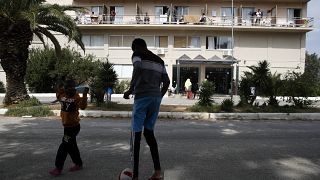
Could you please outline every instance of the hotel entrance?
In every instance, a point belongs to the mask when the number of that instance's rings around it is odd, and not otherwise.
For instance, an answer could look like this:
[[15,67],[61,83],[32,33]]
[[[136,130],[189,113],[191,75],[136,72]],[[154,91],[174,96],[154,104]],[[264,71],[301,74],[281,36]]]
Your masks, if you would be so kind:
[[236,59],[229,56],[225,57],[222,59],[216,55],[208,59],[204,58],[203,56],[199,55],[192,59],[188,56],[184,54],[176,60],[176,65],[173,65],[172,84],[173,87],[176,87],[176,92],[180,93],[184,92],[184,84],[187,79],[190,78],[191,82],[196,83],[200,86],[202,81],[207,80],[213,82],[215,85],[215,92],[213,93],[220,94],[231,94],[232,68],[233,68],[232,64],[238,61]]
[[205,76],[207,80],[213,82],[215,86],[215,93],[218,94],[228,94],[230,93],[231,83],[231,68],[224,68],[210,67],[206,67],[205,70]]
[[[180,75],[179,81],[177,78],[178,73],[177,66],[175,66],[174,64],[173,69],[172,86],[174,87],[178,87],[180,89],[176,89],[176,93],[183,93],[184,91],[184,85],[185,81],[189,78],[190,79],[192,84],[197,83],[199,86],[199,70],[200,68],[196,66],[185,66],[179,67]],[[177,85],[177,83],[179,83],[178,86]]]

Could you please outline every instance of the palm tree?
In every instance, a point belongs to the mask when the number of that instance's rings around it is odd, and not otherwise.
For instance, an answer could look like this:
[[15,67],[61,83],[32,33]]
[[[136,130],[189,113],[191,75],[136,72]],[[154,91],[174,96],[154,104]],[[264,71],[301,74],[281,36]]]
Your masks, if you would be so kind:
[[[272,84],[271,73],[269,68],[269,64],[268,62],[264,60],[265,61],[259,61],[257,66],[248,66],[248,68],[252,71],[250,72],[248,71],[244,72],[244,76],[243,76],[240,84],[240,88],[241,100],[246,103],[246,102],[251,101],[248,103],[252,104],[255,100],[257,95],[260,95],[273,96],[273,94],[270,90]],[[256,90],[255,95],[251,95],[249,90],[251,86],[256,88]]]
[[95,99],[98,106],[101,105],[104,101],[104,95],[106,92],[107,88],[111,88],[114,89],[114,87],[117,81],[118,81],[118,77],[115,70],[114,69],[114,64],[110,63],[107,59],[107,62],[100,62],[99,60],[96,71],[96,76],[92,79],[90,83],[91,95],[92,99]]
[[252,73],[252,79],[256,87],[259,94],[262,95],[267,95],[269,90],[269,87],[271,79],[271,75],[270,68],[269,69],[270,64],[265,60],[264,61],[260,61],[258,62],[258,66],[250,66],[247,68],[251,69]]
[[65,14],[65,11],[79,11],[82,9],[75,7],[44,4],[45,0],[0,0],[0,56],[1,64],[6,74],[7,89],[3,104],[8,105],[29,98],[24,81],[24,78],[26,73],[27,61],[29,53],[29,47],[34,35],[38,36],[41,41],[45,44],[43,36],[48,37],[54,44],[58,57],[61,51],[61,48],[58,41],[51,32],[53,31],[58,32],[68,37],[69,41],[74,40],[84,51],[84,46],[81,40],[81,34],[79,29],[73,19],[69,16]]

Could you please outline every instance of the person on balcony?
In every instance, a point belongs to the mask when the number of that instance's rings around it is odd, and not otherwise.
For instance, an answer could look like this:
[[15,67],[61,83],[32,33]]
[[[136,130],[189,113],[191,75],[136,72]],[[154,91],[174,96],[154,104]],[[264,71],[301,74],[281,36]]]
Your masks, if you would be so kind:
[[206,13],[202,13],[202,14],[199,20],[200,23],[206,23],[207,19],[206,15],[204,14]]
[[149,18],[147,11],[144,18],[144,24],[149,24],[150,22],[150,16]]
[[96,13],[92,12],[90,16],[91,20],[91,23],[94,24],[98,24],[98,16],[94,14]]
[[260,10],[259,8],[257,12],[255,12],[256,19],[255,23],[257,24],[255,25],[260,25],[260,24],[263,14]]
[[110,23],[113,24],[115,20],[116,12],[113,10],[111,10],[110,15]]

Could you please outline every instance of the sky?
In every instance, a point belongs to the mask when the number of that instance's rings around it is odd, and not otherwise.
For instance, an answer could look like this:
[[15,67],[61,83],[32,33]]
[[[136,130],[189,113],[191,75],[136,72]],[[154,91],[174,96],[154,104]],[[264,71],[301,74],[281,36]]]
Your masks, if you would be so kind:
[[318,53],[316,54],[320,55],[320,9],[319,11],[320,5],[320,0],[311,0],[308,4],[308,17],[314,17],[314,24],[315,30],[311,31],[312,32],[307,33],[307,49],[308,53]]

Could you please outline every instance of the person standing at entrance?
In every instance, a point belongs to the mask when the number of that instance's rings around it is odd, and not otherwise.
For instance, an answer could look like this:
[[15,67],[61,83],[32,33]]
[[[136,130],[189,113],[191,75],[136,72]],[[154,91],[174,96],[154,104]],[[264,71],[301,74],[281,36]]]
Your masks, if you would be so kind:
[[187,99],[191,99],[192,97],[192,93],[191,89],[192,85],[191,80],[188,78],[185,83],[184,85],[187,97]]
[[139,173],[139,159],[140,143],[142,131],[149,146],[154,166],[154,174],[148,179],[153,180],[158,180],[162,179],[160,161],[157,142],[154,133],[154,128],[158,115],[162,98],[166,93],[170,84],[169,78],[165,68],[164,61],[158,56],[147,49],[146,43],[143,39],[137,38],[132,43],[133,56],[132,56],[133,72],[129,90],[124,93],[124,98],[129,99],[130,94],[135,94],[134,100],[132,125],[133,137],[133,159],[134,163],[133,168],[133,180],[137,180]]
[[192,84],[191,90],[192,92],[192,99],[196,99],[195,98],[197,94],[197,92],[199,88],[198,83],[194,81]]

